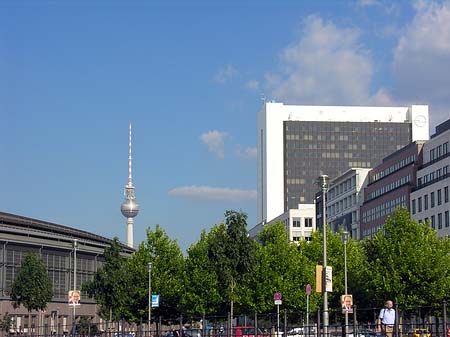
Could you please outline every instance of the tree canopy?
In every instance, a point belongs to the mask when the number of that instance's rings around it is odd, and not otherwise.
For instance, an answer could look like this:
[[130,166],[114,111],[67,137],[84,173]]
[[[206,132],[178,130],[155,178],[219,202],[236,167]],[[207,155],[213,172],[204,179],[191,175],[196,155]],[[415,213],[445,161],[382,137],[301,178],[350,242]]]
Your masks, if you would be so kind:
[[34,253],[26,254],[22,262],[21,267],[16,277],[13,282],[11,292],[11,299],[15,308],[16,308],[22,305],[30,312],[34,310],[43,310],[47,307],[47,303],[51,301],[53,294],[52,286],[47,271],[46,266],[40,256]]
[[364,246],[367,253],[367,260],[368,264],[365,269],[367,274],[367,284],[366,288],[370,288],[372,296],[380,306],[384,300],[389,298],[405,307],[440,304],[444,299],[448,300],[450,292],[450,242],[448,238],[437,238],[436,231],[431,228],[429,223],[418,223],[411,219],[407,209],[400,209],[387,219],[383,232],[379,231],[372,240],[365,241]]
[[[315,289],[315,266],[323,262],[323,232],[317,231],[312,234],[312,241],[289,242],[285,227],[282,222],[266,224],[256,240],[251,239],[247,232],[246,213],[235,211],[227,211],[223,223],[212,226],[209,231],[203,231],[198,242],[192,244],[184,257],[175,239],[171,240],[158,224],[154,231],[147,228],[147,237],[127,261],[121,258],[117,240],[105,252],[106,262],[86,288],[98,301],[104,318],[108,318],[107,313],[111,310],[113,319],[123,318],[134,323],[148,316],[149,280],[148,264],[152,262],[152,294],[160,294],[160,307],[152,310],[153,317],[160,316],[166,319],[175,319],[181,315],[224,315],[229,311],[239,313],[259,312],[268,313],[273,310],[273,294],[280,291],[283,296],[283,307],[291,311],[304,313],[306,309],[305,287],[308,283]],[[348,240],[346,245],[348,293],[353,295],[354,303],[360,308],[380,307],[386,299],[391,298],[404,308],[423,305],[437,305],[448,299],[450,292],[450,239],[438,238],[435,231],[427,224],[414,222],[406,210],[399,210],[386,221],[383,232],[379,231],[372,240]],[[333,292],[328,294],[330,309],[340,311],[340,296],[344,294],[344,244],[340,233],[332,233],[327,225],[327,264],[333,268]],[[313,292],[310,297],[310,310],[314,312],[321,304],[321,294]]]

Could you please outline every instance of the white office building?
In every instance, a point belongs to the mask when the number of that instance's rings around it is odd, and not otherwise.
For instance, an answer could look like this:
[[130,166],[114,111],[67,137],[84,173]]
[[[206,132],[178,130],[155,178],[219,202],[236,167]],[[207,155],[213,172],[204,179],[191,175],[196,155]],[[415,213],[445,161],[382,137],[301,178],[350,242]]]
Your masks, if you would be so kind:
[[330,185],[327,196],[327,221],[333,231],[338,232],[341,228],[351,233],[351,237],[356,239],[360,237],[360,228],[359,209],[363,202],[363,189],[367,186],[369,169],[361,168],[351,168],[343,174],[330,181]]
[[423,145],[423,164],[417,172],[417,187],[411,194],[410,203],[411,217],[421,222],[429,221],[432,228],[436,229],[439,236],[443,236],[450,235],[450,201],[449,197],[450,177],[450,151],[449,147],[450,137],[450,119],[436,127],[436,133]]
[[292,209],[296,209],[300,203],[313,205],[315,194],[318,190],[315,180],[320,174],[326,174],[332,179],[342,174],[353,167],[370,168],[379,164],[384,157],[417,139],[429,139],[428,105],[414,105],[406,107],[302,106],[271,102],[265,102],[258,116],[258,224],[266,223]]

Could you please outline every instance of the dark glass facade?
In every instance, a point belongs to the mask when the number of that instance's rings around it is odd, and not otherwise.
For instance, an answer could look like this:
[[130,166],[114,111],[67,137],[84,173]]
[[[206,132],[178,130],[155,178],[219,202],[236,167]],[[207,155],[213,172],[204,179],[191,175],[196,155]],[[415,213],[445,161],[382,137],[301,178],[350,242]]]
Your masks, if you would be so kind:
[[383,158],[410,143],[412,139],[411,123],[364,122],[284,121],[284,198],[285,210],[297,208],[299,203],[313,203],[318,187],[315,183],[318,176],[325,173],[332,179],[340,175],[352,167],[370,168],[380,164]]

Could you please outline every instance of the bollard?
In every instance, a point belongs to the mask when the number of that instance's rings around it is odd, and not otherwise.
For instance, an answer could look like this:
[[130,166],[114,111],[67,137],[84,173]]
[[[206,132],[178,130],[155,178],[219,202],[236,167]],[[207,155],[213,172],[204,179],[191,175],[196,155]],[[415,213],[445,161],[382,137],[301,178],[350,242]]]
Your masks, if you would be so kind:
[[284,331],[284,336],[287,336],[287,310],[285,307],[284,314],[284,326],[283,333]]
[[318,337],[322,336],[321,327],[320,312],[320,308],[318,308],[317,311],[317,335]]
[[447,319],[446,304],[446,300],[444,300],[443,303],[443,337],[449,337],[450,334],[447,327]]
[[399,318],[398,309],[398,305],[396,302],[395,307],[395,318],[394,331],[394,335],[395,337],[399,337],[398,334],[398,330],[399,324],[398,322]]
[[202,332],[201,337],[206,337],[205,331],[206,327],[205,315],[203,315],[202,318]]

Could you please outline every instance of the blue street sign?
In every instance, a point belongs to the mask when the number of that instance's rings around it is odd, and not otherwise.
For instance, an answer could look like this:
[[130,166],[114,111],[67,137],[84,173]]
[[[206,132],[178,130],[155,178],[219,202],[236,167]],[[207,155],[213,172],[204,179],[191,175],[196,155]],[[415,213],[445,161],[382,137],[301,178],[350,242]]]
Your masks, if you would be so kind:
[[160,295],[152,295],[151,307],[159,307],[159,305]]

